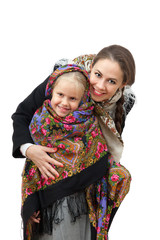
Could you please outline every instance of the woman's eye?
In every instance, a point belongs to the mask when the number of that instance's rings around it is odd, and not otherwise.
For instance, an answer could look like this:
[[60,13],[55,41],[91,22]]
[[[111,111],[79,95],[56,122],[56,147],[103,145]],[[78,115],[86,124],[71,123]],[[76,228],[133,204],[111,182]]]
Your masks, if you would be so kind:
[[100,73],[96,72],[95,74],[97,77],[101,77]]
[[116,84],[116,82],[114,80],[110,79],[107,81],[112,84]]

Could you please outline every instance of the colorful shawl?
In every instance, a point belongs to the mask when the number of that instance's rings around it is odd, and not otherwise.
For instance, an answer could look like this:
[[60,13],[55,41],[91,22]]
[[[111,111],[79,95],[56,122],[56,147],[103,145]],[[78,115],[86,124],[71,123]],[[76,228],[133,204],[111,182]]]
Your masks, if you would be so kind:
[[[97,230],[97,239],[107,239],[108,228],[109,224],[109,216],[114,208],[120,204],[129,189],[130,177],[129,173],[124,169],[115,174],[114,169],[118,169],[119,166],[114,163],[113,160],[109,159],[109,154],[106,143],[102,135],[97,119],[93,113],[94,107],[89,94],[89,84],[88,75],[86,71],[79,67],[74,65],[68,65],[59,68],[52,74],[46,88],[46,95],[50,95],[52,91],[52,87],[57,78],[65,72],[75,71],[79,71],[85,75],[87,83],[86,91],[78,109],[64,118],[58,117],[51,107],[50,100],[46,100],[42,106],[35,112],[30,125],[30,129],[31,135],[35,143],[44,146],[53,147],[57,147],[57,152],[49,155],[55,159],[63,163],[65,168],[58,168],[54,166],[59,173],[59,177],[54,180],[49,178],[48,180],[44,179],[37,167],[31,160],[27,159],[24,167],[22,183],[22,215],[24,227],[24,239],[31,239],[29,219],[35,211],[44,209],[51,205],[56,201],[79,191],[86,189],[86,198],[88,203],[90,220],[92,224]],[[110,182],[111,190],[108,195],[108,177]],[[113,166],[112,171],[108,173],[108,169]],[[96,190],[96,195],[94,194]]]
[[27,239],[27,222],[30,216],[36,211],[44,208],[50,205],[57,200],[86,188],[87,187],[98,180],[107,173],[107,166],[108,152],[106,143],[103,137],[96,118],[93,114],[93,104],[90,99],[89,90],[89,81],[87,72],[80,68],[74,65],[69,65],[59,68],[52,74],[46,88],[46,95],[50,95],[52,91],[52,87],[57,78],[64,73],[72,71],[77,71],[81,72],[85,75],[87,83],[86,91],[78,109],[64,118],[57,116],[51,107],[50,100],[46,100],[42,106],[35,113],[30,124],[30,129],[31,135],[35,143],[44,146],[57,147],[58,151],[50,156],[63,163],[65,168],[58,168],[59,177],[54,180],[52,179],[45,180],[40,173],[37,167],[31,160],[27,159],[23,173],[22,192],[22,215],[24,223],[24,238]]

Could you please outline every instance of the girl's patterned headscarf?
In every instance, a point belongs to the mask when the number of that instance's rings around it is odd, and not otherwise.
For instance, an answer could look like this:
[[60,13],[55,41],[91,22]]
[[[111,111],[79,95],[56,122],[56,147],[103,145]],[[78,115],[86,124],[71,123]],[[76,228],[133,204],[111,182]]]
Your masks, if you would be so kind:
[[53,85],[57,79],[59,77],[65,73],[73,72],[77,72],[77,71],[83,74],[86,78],[86,88],[85,93],[81,102],[81,104],[85,103],[89,101],[90,101],[90,92],[89,94],[90,88],[89,75],[86,70],[85,71],[82,67],[72,64],[67,64],[69,65],[61,66],[54,71],[51,75],[47,84],[46,88],[45,95],[48,96],[52,94]]

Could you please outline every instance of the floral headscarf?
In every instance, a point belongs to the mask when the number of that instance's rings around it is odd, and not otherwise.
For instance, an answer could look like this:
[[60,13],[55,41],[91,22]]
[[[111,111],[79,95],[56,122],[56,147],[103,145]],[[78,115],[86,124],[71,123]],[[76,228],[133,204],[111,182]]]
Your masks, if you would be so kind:
[[61,66],[54,71],[51,75],[47,84],[46,88],[45,95],[48,96],[52,94],[53,85],[57,79],[59,77],[65,73],[74,72],[78,71],[79,72],[83,74],[86,78],[86,84],[87,82],[86,90],[81,103],[82,104],[86,103],[90,101],[90,94],[89,89],[90,91],[89,75],[87,71],[83,69],[83,67],[78,66],[74,64],[66,64],[68,65]]

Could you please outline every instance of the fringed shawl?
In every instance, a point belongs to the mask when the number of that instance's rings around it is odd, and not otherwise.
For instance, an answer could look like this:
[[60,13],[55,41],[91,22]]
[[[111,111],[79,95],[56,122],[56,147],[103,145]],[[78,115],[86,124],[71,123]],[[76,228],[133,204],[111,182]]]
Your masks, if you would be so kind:
[[[59,168],[52,166],[59,172],[59,176],[54,180],[50,178],[47,180],[43,177],[35,164],[31,160],[27,159],[24,167],[22,183],[22,215],[24,227],[24,240],[32,239],[30,228],[29,219],[35,211],[44,209],[51,205],[56,201],[64,197],[86,189],[86,199],[88,204],[90,221],[97,231],[97,239],[107,239],[109,222],[112,211],[116,206],[118,207],[128,191],[130,183],[130,174],[124,167],[115,163],[110,157],[106,143],[102,135],[97,119],[93,113],[94,107],[89,94],[89,88],[88,73],[81,68],[73,65],[69,65],[59,68],[52,74],[47,85],[46,91],[46,95],[50,95],[52,91],[52,87],[56,78],[65,72],[74,71],[81,71],[86,77],[87,85],[85,93],[78,109],[64,118],[58,117],[51,107],[50,100],[46,100],[41,108],[36,111],[31,122],[30,127],[31,135],[35,143],[44,146],[53,147],[57,147],[57,152],[49,155],[64,164],[64,168]],[[108,181],[110,190],[108,192]]]
[[57,116],[51,107],[50,100],[46,100],[42,106],[35,113],[33,117],[29,128],[30,128],[31,135],[35,143],[44,146],[53,147],[57,147],[57,152],[49,155],[64,164],[64,168],[58,168],[54,166],[59,172],[59,176],[54,180],[50,178],[47,180],[43,178],[35,164],[31,160],[27,159],[23,173],[22,190],[22,216],[24,224],[24,239],[29,239],[29,234],[27,238],[27,224],[28,220],[33,213],[50,205],[57,200],[84,189],[99,179],[107,173],[108,152],[106,143],[103,137],[96,117],[94,116],[93,111],[94,106],[90,99],[88,74],[82,69],[73,65],[69,65],[64,67],[61,67],[52,74],[47,85],[46,91],[46,95],[51,94],[53,85],[58,76],[62,75],[64,72],[79,71],[83,73],[86,77],[87,85],[85,93],[78,109],[72,113],[63,118]]

